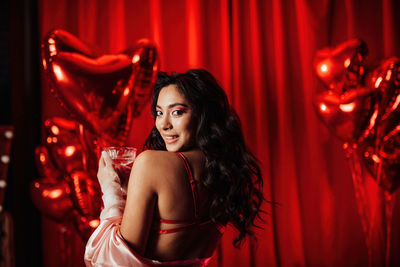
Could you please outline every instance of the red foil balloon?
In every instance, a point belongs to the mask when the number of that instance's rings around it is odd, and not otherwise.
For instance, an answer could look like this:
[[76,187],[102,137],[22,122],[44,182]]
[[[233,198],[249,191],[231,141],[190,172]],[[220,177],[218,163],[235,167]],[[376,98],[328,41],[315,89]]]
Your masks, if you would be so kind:
[[46,131],[46,141],[48,149],[53,160],[56,164],[58,169],[63,171],[63,173],[70,173],[74,170],[78,170],[97,169],[97,158],[90,157],[87,153],[86,149],[83,149],[84,145],[81,143],[87,141],[80,137],[81,134],[80,129],[81,125],[76,122],[62,118],[54,117],[56,118],[47,119],[44,124]]
[[325,48],[318,51],[315,59],[314,66],[317,75],[325,84],[329,88],[340,94],[352,88],[362,86],[363,82],[364,71],[363,61],[368,52],[367,45],[362,40],[354,39],[343,43],[333,48]]
[[132,58],[132,62],[134,71],[134,78],[132,82],[133,86],[133,96],[132,100],[133,104],[133,116],[135,117],[139,116],[144,107],[149,101],[152,94],[152,89],[154,85],[156,77],[159,67],[159,61],[156,46],[147,39],[143,39],[138,41],[137,45],[133,48],[129,49],[124,52]]
[[400,109],[398,109],[386,119],[381,121],[379,125],[371,132],[369,137],[365,141],[360,144],[359,149],[364,164],[380,185],[387,191],[392,192],[400,186]]
[[400,90],[399,86],[400,76],[400,64],[398,58],[394,57],[383,61],[374,71],[369,82],[371,88],[377,89],[378,113],[375,125],[365,140],[359,144],[359,153],[364,164],[372,175],[383,188],[389,192],[396,190],[400,185],[400,110],[399,106],[400,102]]
[[39,209],[42,214],[58,222],[63,222],[72,219],[74,211],[73,204],[70,197],[70,189],[67,183],[63,180],[57,179],[44,178],[44,179],[37,180],[32,183],[30,189],[32,199],[37,208]]
[[83,241],[86,243],[90,237],[93,232],[97,227],[100,223],[100,219],[98,218],[90,218],[76,214],[74,224],[75,222],[75,227],[77,230]]
[[400,185],[400,60],[395,57],[384,60],[373,72],[364,74],[363,59],[367,53],[367,47],[365,43],[359,40],[350,40],[332,49],[327,48],[318,52],[315,66],[317,75],[331,90],[319,93],[314,100],[314,105],[319,116],[332,132],[345,141],[355,143],[362,162],[381,186],[390,193],[396,190]]
[[95,133],[112,140],[124,141],[130,128],[130,123],[125,120],[131,117],[129,112],[126,117],[121,115],[129,109],[128,103],[132,93],[132,86],[130,82],[133,71],[131,58],[124,54],[98,56],[88,46],[72,35],[62,30],[55,30],[47,35],[42,44],[42,53],[44,70],[47,74],[51,87],[51,92],[54,93],[62,105],[73,114],[78,121],[83,124]]
[[372,89],[360,88],[353,89],[342,94],[339,94],[335,91],[329,90],[318,94],[314,100],[314,108],[321,119],[328,127],[332,132],[344,141],[356,142],[367,135],[369,130],[373,128],[375,124],[375,120],[378,112],[374,93]]
[[370,81],[371,87],[376,88],[379,93],[379,114],[378,119],[383,120],[387,119],[398,107],[400,103],[400,60],[396,57],[392,57],[382,62],[374,71]]
[[85,129],[83,125],[82,124],[78,124],[77,131],[77,135],[79,138],[80,145],[82,146],[82,155],[86,157],[85,162],[87,162],[87,168],[88,170],[92,170],[96,172],[98,167],[98,161],[100,157],[101,149],[99,145],[98,137],[97,137],[89,131]]
[[52,158],[49,153],[47,147],[41,145],[35,148],[35,160],[36,166],[41,177],[46,177],[55,179],[61,176],[62,175],[55,165]]
[[101,191],[100,187],[98,183],[91,175],[86,172],[80,171],[73,171],[69,176],[71,191],[71,197],[74,203],[74,205],[79,214],[89,219],[95,219],[99,217],[101,209]]

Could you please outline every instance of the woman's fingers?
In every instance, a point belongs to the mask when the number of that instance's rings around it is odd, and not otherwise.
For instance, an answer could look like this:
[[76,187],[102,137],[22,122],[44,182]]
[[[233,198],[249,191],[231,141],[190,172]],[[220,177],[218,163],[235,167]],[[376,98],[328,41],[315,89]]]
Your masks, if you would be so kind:
[[99,169],[100,168],[104,167],[105,163],[102,156],[101,156],[99,160],[98,167],[99,165]]
[[102,155],[101,157],[103,160],[106,167],[111,167],[112,169],[112,160],[108,154],[106,153],[108,152],[102,151]]

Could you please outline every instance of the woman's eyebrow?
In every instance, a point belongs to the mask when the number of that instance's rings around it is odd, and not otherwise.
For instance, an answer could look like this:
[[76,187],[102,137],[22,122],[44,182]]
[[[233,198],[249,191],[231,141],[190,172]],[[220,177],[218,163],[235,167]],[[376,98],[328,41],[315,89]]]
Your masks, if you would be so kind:
[[[180,103],[174,103],[167,106],[168,109],[172,108],[176,106],[183,106],[187,108],[188,108],[190,107],[186,104]],[[156,105],[156,109],[157,108],[163,109],[158,105]]]

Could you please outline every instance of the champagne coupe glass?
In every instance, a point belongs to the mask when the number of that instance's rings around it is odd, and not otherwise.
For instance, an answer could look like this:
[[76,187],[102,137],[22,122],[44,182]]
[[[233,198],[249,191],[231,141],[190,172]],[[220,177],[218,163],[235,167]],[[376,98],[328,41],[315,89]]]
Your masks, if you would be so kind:
[[137,149],[132,147],[107,147],[103,150],[109,155],[113,162],[113,168],[117,173],[120,179],[121,183],[121,189],[125,194],[126,191],[132,166],[136,156]]

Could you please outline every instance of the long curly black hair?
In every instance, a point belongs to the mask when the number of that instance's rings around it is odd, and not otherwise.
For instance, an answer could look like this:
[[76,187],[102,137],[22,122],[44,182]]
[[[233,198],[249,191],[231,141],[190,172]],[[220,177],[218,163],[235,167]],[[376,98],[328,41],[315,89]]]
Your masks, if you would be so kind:
[[[158,74],[152,101],[151,110],[154,118],[156,118],[156,107],[160,91],[166,86],[175,84],[190,104],[193,116],[197,126],[195,135],[197,147],[204,153],[206,160],[204,173],[201,181],[211,193],[212,199],[210,210],[210,216],[213,221],[225,225],[230,223],[239,231],[239,235],[233,240],[233,245],[238,248],[247,235],[255,238],[251,226],[259,227],[255,223],[256,218],[261,219],[260,215],[261,211],[260,207],[264,199],[262,191],[263,183],[261,171],[257,160],[247,148],[243,136],[239,117],[229,104],[226,94],[211,73],[203,69],[192,69],[184,73],[177,73],[169,75],[163,71]],[[157,129],[154,126],[145,143],[144,149],[166,150],[165,144]]]

